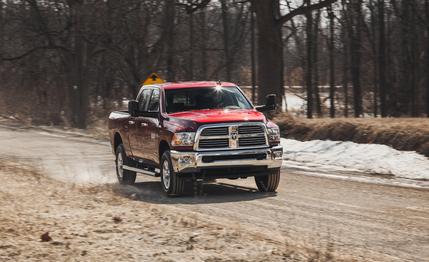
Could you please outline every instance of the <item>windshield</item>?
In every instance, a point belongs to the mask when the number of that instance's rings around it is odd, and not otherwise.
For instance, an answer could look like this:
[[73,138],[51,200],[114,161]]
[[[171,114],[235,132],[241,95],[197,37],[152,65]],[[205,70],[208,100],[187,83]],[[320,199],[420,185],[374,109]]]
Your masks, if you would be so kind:
[[167,113],[173,113],[193,110],[212,109],[251,109],[252,106],[237,87],[211,87],[203,88],[191,88],[179,89],[165,90],[166,100],[166,109]]

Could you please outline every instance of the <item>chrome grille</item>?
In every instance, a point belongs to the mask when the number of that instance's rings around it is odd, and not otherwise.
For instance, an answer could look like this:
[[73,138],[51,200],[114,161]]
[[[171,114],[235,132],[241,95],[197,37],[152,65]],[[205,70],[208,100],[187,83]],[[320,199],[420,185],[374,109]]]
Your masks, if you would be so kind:
[[226,123],[224,124],[218,124],[202,126],[197,134],[197,142],[194,149],[199,150],[220,150],[254,148],[260,148],[268,146],[267,140],[266,129],[264,123],[243,123],[239,124],[233,123]]

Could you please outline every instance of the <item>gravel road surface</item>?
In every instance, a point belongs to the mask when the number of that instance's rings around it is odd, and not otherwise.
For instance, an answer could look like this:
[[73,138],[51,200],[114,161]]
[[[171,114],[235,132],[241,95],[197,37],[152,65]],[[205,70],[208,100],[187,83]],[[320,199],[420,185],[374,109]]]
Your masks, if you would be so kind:
[[[323,250],[330,250],[334,254],[351,257],[357,260],[396,261],[429,261],[429,190],[425,188],[413,188],[389,185],[389,178],[377,178],[373,184],[370,179],[360,182],[348,178],[354,174],[329,174],[333,176],[317,176],[317,170],[302,172],[300,170],[284,168],[278,192],[274,194],[265,194],[256,192],[253,179],[241,180],[219,180],[215,183],[205,185],[199,197],[166,198],[161,192],[159,178],[141,176],[132,191],[118,186],[113,186],[113,194],[127,201],[137,200],[152,205],[185,213],[192,212],[208,217],[216,223],[225,223],[248,232],[261,233],[271,240]],[[31,166],[55,180],[85,187],[114,183],[116,179],[114,172],[113,156],[108,143],[70,134],[32,130],[14,129],[0,127],[0,161],[16,161]],[[386,179],[386,184],[380,183],[380,179]]]

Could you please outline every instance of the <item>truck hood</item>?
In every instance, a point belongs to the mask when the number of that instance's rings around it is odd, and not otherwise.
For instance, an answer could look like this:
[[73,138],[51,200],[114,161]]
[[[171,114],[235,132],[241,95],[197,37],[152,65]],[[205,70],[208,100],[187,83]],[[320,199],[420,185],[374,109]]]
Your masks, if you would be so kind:
[[242,109],[238,110],[220,109],[206,109],[202,110],[196,110],[169,114],[170,117],[189,120],[202,124],[212,123],[229,122],[243,122],[252,121],[267,122],[264,114],[253,109]]

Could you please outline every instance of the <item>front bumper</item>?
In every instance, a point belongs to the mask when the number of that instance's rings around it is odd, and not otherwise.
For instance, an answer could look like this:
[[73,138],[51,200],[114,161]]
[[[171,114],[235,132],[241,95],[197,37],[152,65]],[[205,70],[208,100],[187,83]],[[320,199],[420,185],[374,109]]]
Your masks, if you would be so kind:
[[189,173],[198,172],[205,169],[215,168],[236,167],[265,167],[269,169],[276,168],[280,168],[282,164],[283,149],[281,145],[269,148],[239,150],[217,151],[191,152],[171,151],[171,158],[174,171],[178,173]]

